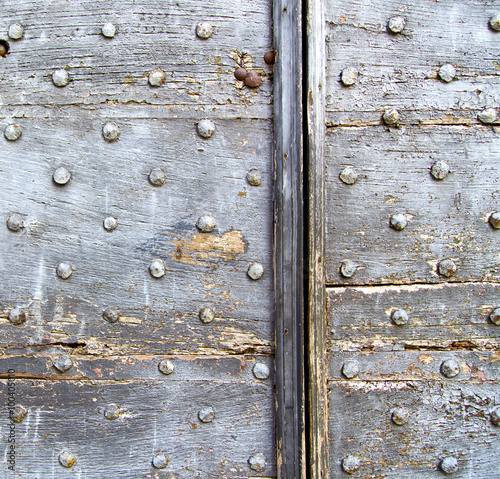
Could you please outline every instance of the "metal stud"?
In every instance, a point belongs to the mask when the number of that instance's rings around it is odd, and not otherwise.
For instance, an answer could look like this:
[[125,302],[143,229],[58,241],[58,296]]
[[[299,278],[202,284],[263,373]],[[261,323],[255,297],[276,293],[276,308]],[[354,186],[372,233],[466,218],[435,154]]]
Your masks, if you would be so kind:
[[490,18],[489,24],[492,29],[496,31],[500,31],[500,13],[497,13]]
[[74,455],[67,451],[62,451],[64,452],[60,453],[59,458],[58,457],[59,462],[63,467],[70,468],[75,464],[76,459]]
[[253,373],[256,378],[261,380],[265,380],[269,378],[270,374],[270,370],[267,364],[263,363],[256,362],[253,368]]
[[203,138],[207,139],[211,137],[214,133],[215,131],[215,125],[213,121],[208,119],[205,119],[198,122],[197,129],[199,135]]
[[344,363],[344,364],[342,368],[342,373],[345,377],[349,379],[353,379],[354,377],[358,376],[359,372],[359,364],[357,360],[349,360]]
[[116,123],[112,122],[107,122],[104,126],[103,125],[102,134],[104,138],[107,142],[111,142],[115,141],[119,138],[120,134],[120,131]]
[[108,307],[103,311],[102,316],[104,319],[110,323],[114,323],[118,321],[120,317],[119,314],[118,310],[114,307]]
[[8,318],[11,323],[12,324],[17,326],[22,324],[26,321],[27,317],[27,314],[25,310],[19,307],[14,307],[16,308],[11,309],[8,314]]
[[406,408],[397,408],[392,412],[391,417],[391,419],[393,423],[399,426],[404,425],[408,422],[410,413],[409,412]]
[[111,217],[106,217],[103,222],[103,225],[104,229],[110,232],[115,230],[117,228],[118,224],[118,222],[116,218],[109,216]]
[[384,123],[388,126],[397,126],[400,116],[399,111],[393,108],[389,109],[385,110],[382,118],[383,118]]
[[346,473],[351,474],[352,474],[358,470],[361,464],[361,462],[359,458],[355,456],[349,455],[345,457],[344,457],[342,461],[342,468]]
[[262,265],[256,262],[251,264],[250,265],[247,271],[247,275],[253,280],[258,280],[262,277],[264,273],[264,269]]
[[13,408],[9,410],[9,417],[13,422],[17,423],[21,423],[28,413],[28,411],[23,407],[19,405],[18,405]]
[[175,370],[175,366],[173,361],[169,359],[162,359],[158,364],[158,368],[161,373],[165,375],[169,375],[173,373]]
[[251,169],[247,174],[246,178],[248,183],[252,186],[259,186],[261,185],[262,177],[260,172],[256,169]]
[[113,420],[117,419],[120,415],[120,407],[115,404],[109,404],[106,408],[104,412],[104,417],[109,420]]
[[478,118],[482,123],[489,124],[496,122],[498,118],[498,114],[495,108],[487,108],[478,114]]
[[19,139],[22,134],[22,130],[21,126],[16,124],[12,124],[7,126],[4,131],[4,135],[7,140],[11,141],[15,141]]
[[6,221],[7,227],[8,229],[13,232],[17,232],[24,228],[25,224],[23,219],[19,214],[15,213],[13,214],[7,218],[7,223]]
[[267,464],[266,463],[266,458],[264,454],[260,453],[257,453],[253,455],[248,459],[248,463],[251,470],[261,472],[265,470]]
[[107,38],[112,38],[115,36],[116,32],[116,28],[114,24],[107,22],[109,23],[104,24],[102,27],[101,31],[103,36]]
[[355,68],[350,67],[345,69],[341,72],[341,79],[342,83],[346,86],[350,86],[354,85],[357,81],[358,76],[358,72]]
[[166,180],[166,174],[162,169],[158,168],[153,168],[155,169],[152,169],[149,175],[149,179],[150,183],[154,186],[161,186],[165,184]]
[[62,279],[65,280],[69,278],[72,274],[74,270],[71,264],[67,262],[62,262],[57,266],[56,271],[57,275]]
[[396,215],[392,215],[390,219],[390,223],[391,227],[398,231],[400,231],[404,230],[408,223],[406,215],[402,214],[394,214]]
[[495,212],[491,214],[489,218],[489,222],[493,228],[498,229],[500,228],[500,212]]
[[151,263],[149,267],[150,274],[154,277],[156,278],[160,278],[164,276],[166,271],[165,265],[163,261],[159,259],[154,259]]
[[248,71],[243,67],[237,67],[234,73],[235,78],[240,81],[244,81],[248,73]]
[[208,215],[202,215],[198,220],[196,224],[197,229],[202,232],[204,233],[208,233],[213,232],[216,226],[216,222],[214,218]]
[[7,42],[3,41],[1,41],[0,44],[0,56],[5,57],[9,50],[9,46]]
[[358,174],[352,166],[347,166],[340,172],[339,177],[342,182],[348,185],[351,185],[355,184],[358,178]]
[[452,456],[447,456],[449,457],[446,457],[441,461],[439,466],[442,471],[446,474],[451,474],[455,473],[458,469],[459,468],[457,459],[456,458]]
[[160,450],[153,458],[152,463],[154,467],[158,469],[165,469],[170,461],[168,457],[163,453]]
[[403,309],[398,309],[394,311],[393,311],[391,315],[391,319],[394,324],[398,326],[402,326],[407,324],[409,319],[408,316],[407,312]]
[[454,275],[457,270],[457,267],[453,260],[449,259],[446,259],[440,262],[439,261],[438,270],[439,274],[445,277],[450,277]]
[[24,34],[24,29],[22,25],[18,23],[14,23],[16,24],[11,24],[9,27],[8,34],[10,38],[14,40],[18,40],[22,38]]
[[258,72],[254,71],[249,71],[251,72],[248,72],[244,80],[245,85],[251,88],[255,88],[259,86],[262,82],[262,78],[260,74]]
[[53,365],[59,372],[63,373],[68,371],[72,367],[72,363],[71,358],[67,355],[60,355],[54,360]]
[[265,56],[264,54],[264,59],[265,63],[269,65],[273,65],[275,62],[275,53],[272,49],[271,51],[266,52]]
[[450,171],[449,166],[446,161],[441,160],[439,160],[433,164],[431,168],[431,175],[437,180],[442,180],[447,177]]
[[391,33],[398,34],[396,33],[401,33],[405,27],[406,23],[406,19],[404,17],[400,16],[396,16],[392,18],[388,21],[387,28]]
[[455,78],[456,74],[456,70],[453,65],[449,64],[444,64],[446,65],[441,66],[438,72],[438,75],[440,79],[444,82],[448,83],[452,81]]
[[212,422],[215,418],[215,413],[214,408],[210,406],[202,408],[199,412],[198,415],[199,420],[204,423],[208,423]]
[[58,167],[54,172],[52,177],[54,182],[59,185],[63,185],[67,184],[70,180],[71,178],[71,174],[67,169],[63,167]]
[[199,319],[204,323],[208,323],[212,322],[215,316],[215,314],[213,308],[205,307],[199,311]]
[[357,266],[353,261],[349,260],[346,260],[341,263],[340,270],[339,270],[341,275],[346,278],[350,278],[353,277],[357,270]]
[[491,314],[490,312],[489,318],[492,323],[498,326],[500,326],[500,308],[496,308]]
[[67,85],[69,82],[69,74],[67,70],[63,69],[59,69],[59,70],[54,71],[52,75],[52,80],[55,86],[59,87],[63,87]]
[[196,32],[197,36],[201,39],[207,39],[211,37],[213,32],[213,28],[211,24],[207,22],[204,21],[199,23],[196,27]]
[[158,87],[162,85],[166,79],[166,75],[164,71],[160,68],[156,68],[156,69],[152,71],[149,75],[148,82],[149,80],[150,85],[154,87]]
[[490,419],[492,423],[496,426],[500,426],[500,407],[496,407],[490,414]]
[[460,367],[458,363],[458,362],[453,359],[449,359],[444,361],[441,365],[440,370],[442,375],[448,378],[452,378],[456,376],[460,373]]

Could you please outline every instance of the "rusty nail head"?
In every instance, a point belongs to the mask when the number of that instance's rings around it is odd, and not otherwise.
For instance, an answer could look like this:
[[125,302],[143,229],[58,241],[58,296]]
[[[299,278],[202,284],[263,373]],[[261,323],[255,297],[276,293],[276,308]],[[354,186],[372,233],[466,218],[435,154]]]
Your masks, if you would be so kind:
[[162,452],[158,452],[154,457],[152,461],[153,466],[158,469],[165,469],[170,461],[168,457],[163,453]]
[[442,160],[438,160],[432,165],[431,170],[431,175],[437,180],[442,180],[447,177],[450,171],[449,166],[446,162]]
[[205,21],[199,23],[196,27],[196,32],[197,36],[201,39],[207,39],[211,37],[213,32],[213,28],[211,24]]
[[9,416],[12,421],[18,423],[22,422],[28,413],[28,411],[23,407],[19,405],[18,405],[11,409],[9,411]]
[[341,72],[341,79],[342,83],[346,86],[350,86],[354,85],[357,81],[358,75],[358,71],[352,67],[348,67]]
[[164,82],[166,78],[166,75],[164,71],[160,68],[156,68],[156,69],[152,71],[149,75],[149,79],[148,80],[151,86],[156,87],[157,87],[161,86]]
[[406,325],[407,324],[409,319],[408,316],[407,312],[403,309],[398,309],[394,311],[393,311],[391,315],[391,319],[394,324],[398,326]]
[[438,72],[439,78],[444,82],[448,83],[452,81],[455,78],[456,74],[456,70],[453,65],[449,64],[444,64],[446,65],[441,66]]
[[213,232],[216,226],[216,222],[214,218],[208,215],[202,215],[198,220],[196,224],[197,229],[200,231],[204,233],[208,233]]
[[14,23],[16,24],[11,24],[9,27],[8,34],[10,38],[14,40],[18,40],[22,38],[24,33],[24,29],[23,26],[18,23]]
[[500,326],[500,308],[498,308],[496,309],[490,313],[489,318],[492,323],[498,326]]
[[246,178],[248,183],[252,186],[259,186],[261,185],[262,177],[258,169],[251,169],[247,174]]
[[198,414],[199,420],[204,423],[208,423],[212,422],[215,418],[215,412],[213,408],[214,407],[209,406],[201,409]]
[[153,168],[155,169],[152,169],[149,175],[149,179],[150,183],[154,186],[161,186],[165,184],[166,180],[166,174],[162,169],[158,168]]
[[388,126],[397,126],[400,116],[399,111],[393,108],[389,109],[385,110],[382,118],[383,118],[384,123]]
[[103,36],[105,36],[107,38],[112,38],[115,36],[116,32],[116,28],[113,24],[108,22],[109,23],[104,24],[102,27],[101,31]]
[[248,73],[248,72],[245,68],[241,67],[237,67],[234,73],[235,78],[240,81],[244,81]]
[[265,63],[269,65],[273,65],[275,63],[276,57],[274,49],[265,53],[264,58]]
[[495,212],[489,216],[489,221],[492,227],[496,228],[494,229],[499,229],[500,227],[500,212]]
[[71,174],[67,169],[63,167],[59,167],[54,171],[53,176],[53,180],[56,184],[60,185],[64,185],[68,183],[69,182],[71,178]]
[[349,379],[353,379],[354,377],[358,376],[359,372],[359,364],[357,360],[349,360],[344,363],[344,364],[342,368],[342,373],[345,377]]
[[107,122],[104,126],[103,125],[102,134],[104,138],[107,142],[111,142],[115,141],[119,138],[120,134],[120,131],[116,123],[112,122]]
[[72,274],[74,270],[71,264],[67,262],[62,262],[57,266],[56,271],[57,275],[62,279],[65,280],[69,278]]
[[361,464],[361,462],[359,458],[355,456],[349,455],[345,457],[344,457],[342,461],[342,468],[346,473],[351,474],[352,474],[358,470]]
[[408,422],[410,413],[409,412],[406,408],[397,408],[395,409],[394,409],[391,415],[391,419],[393,423],[399,426],[406,424]]
[[266,363],[262,363],[256,362],[253,368],[253,373],[256,378],[261,380],[265,380],[269,378],[270,374],[270,370]]
[[106,408],[104,412],[104,417],[109,420],[114,420],[118,418],[120,414],[120,407],[115,404],[109,404]]
[[53,365],[58,371],[62,373],[66,372],[72,367],[72,363],[71,358],[67,355],[60,355],[54,360]]
[[106,217],[103,222],[103,227],[108,231],[112,231],[116,229],[118,225],[117,219],[113,217],[109,216],[111,217]]
[[110,323],[114,323],[118,321],[119,319],[119,314],[118,310],[114,307],[108,307],[103,311],[102,316],[104,319]]
[[161,373],[165,375],[169,375],[173,373],[175,370],[175,366],[173,361],[169,359],[162,359],[158,364],[158,368]]
[[12,124],[7,126],[4,131],[4,135],[8,141],[16,141],[20,137],[22,133],[22,127],[16,124]]
[[453,359],[449,359],[444,361],[441,365],[440,370],[443,376],[447,377],[448,378],[452,378],[456,376],[460,373],[460,367],[458,363],[458,362]]
[[67,451],[63,451],[59,456],[59,462],[62,466],[67,468],[71,468],[75,462],[76,459],[74,455]]
[[160,259],[156,259],[151,262],[151,263],[149,267],[150,274],[154,277],[156,278],[160,278],[164,276],[166,271],[164,262]]
[[500,426],[500,407],[496,407],[490,414],[490,419],[492,423],[496,426]]
[[443,459],[440,464],[440,468],[443,472],[447,474],[451,474],[455,473],[458,469],[459,468],[457,459],[456,458],[452,456],[448,456]]
[[439,274],[448,278],[452,276],[456,273],[457,269],[457,267],[455,263],[450,259],[446,259],[440,262],[439,263],[438,268]]
[[358,174],[352,166],[347,166],[340,172],[339,177],[342,182],[348,185],[351,185],[355,184],[358,178]]
[[208,323],[212,322],[215,316],[215,314],[213,308],[205,307],[199,311],[199,319],[204,323]]
[[496,122],[498,118],[498,114],[496,109],[492,108],[487,108],[478,114],[478,118],[482,123],[489,124]]
[[500,13],[497,13],[491,17],[489,23],[491,28],[496,31],[500,31]]
[[245,85],[246,85],[251,88],[255,88],[259,86],[262,82],[262,78],[260,74],[258,72],[254,71],[250,71],[247,75],[244,80]]
[[24,323],[26,321],[27,317],[26,311],[19,307],[15,307],[9,311],[8,316],[9,321],[14,325],[20,325]]
[[266,458],[264,454],[260,453],[257,453],[253,455],[248,459],[248,463],[251,470],[258,471],[264,471],[266,467]]
[[256,262],[251,264],[250,265],[247,271],[247,275],[253,280],[258,280],[262,277],[264,273],[264,269],[262,265]]
[[346,260],[341,263],[340,269],[340,273],[343,277],[347,278],[351,278],[355,274],[357,270],[357,266],[356,265],[353,261],[349,260]]
[[8,217],[7,222],[7,227],[10,231],[17,232],[24,228],[25,224],[23,219],[19,214],[15,213]]
[[63,69],[59,69],[59,70],[54,71],[52,75],[52,80],[55,86],[59,87],[63,87],[67,85],[69,82],[69,74],[67,70]]
[[0,56],[5,57],[5,56],[8,52],[8,43],[4,41],[0,43]]
[[213,121],[208,119],[204,119],[199,122],[198,121],[197,130],[199,135],[203,138],[207,139],[209,138],[214,134],[215,130],[215,125]]
[[390,219],[390,223],[391,227],[398,231],[402,231],[406,227],[408,222],[407,219],[406,215],[398,213],[399,214],[392,215]]
[[395,16],[390,19],[387,25],[388,30],[392,33],[397,34],[397,33],[401,33],[405,27],[406,23],[406,19],[404,17],[400,16]]

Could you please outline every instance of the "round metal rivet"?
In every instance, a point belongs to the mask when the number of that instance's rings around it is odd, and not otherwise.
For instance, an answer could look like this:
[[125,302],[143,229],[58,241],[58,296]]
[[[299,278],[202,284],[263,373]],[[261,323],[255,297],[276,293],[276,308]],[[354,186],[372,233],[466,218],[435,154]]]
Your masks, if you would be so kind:
[[169,359],[163,359],[158,363],[158,368],[161,373],[165,375],[169,375],[173,373],[175,370],[175,366],[173,361]]
[[13,422],[18,423],[22,422],[28,413],[28,411],[23,407],[18,405],[18,406],[13,407],[15,408],[9,410],[9,417]]
[[351,86],[355,84],[357,80],[358,76],[358,72],[355,68],[350,67],[345,69],[341,72],[341,79],[342,83],[346,86]]
[[394,324],[398,326],[406,325],[407,324],[409,319],[408,316],[407,312],[403,309],[396,309],[391,315],[391,319]]
[[405,27],[406,21],[405,17],[399,16],[395,16],[388,21],[387,27],[390,32],[393,33],[398,34],[396,33],[401,33]]
[[359,458],[355,456],[349,455],[342,459],[342,468],[346,473],[351,474],[352,474],[358,470],[361,464],[361,462]]
[[59,70],[54,71],[52,75],[52,80],[55,86],[62,87],[66,86],[69,82],[69,75],[68,71],[63,69],[59,69]]
[[212,308],[206,307],[199,311],[199,319],[204,323],[208,323],[212,322],[215,316],[214,310]]
[[449,166],[446,161],[440,160],[439,160],[432,165],[431,170],[431,175],[437,180],[442,180],[447,177],[450,171]]
[[397,126],[400,116],[399,111],[393,108],[389,109],[385,110],[382,118],[383,118],[384,123],[388,126]]
[[345,260],[345,261],[341,263],[340,269],[340,273],[343,277],[348,278],[349,278],[353,277],[357,270],[357,266],[353,261],[349,260]]
[[207,139],[211,137],[214,133],[215,131],[215,125],[213,121],[208,119],[204,119],[199,122],[197,126],[197,130],[199,135],[203,138]]
[[10,38],[14,40],[18,40],[22,38],[24,33],[24,29],[23,26],[18,23],[16,23],[9,26],[8,34]]
[[154,457],[152,461],[153,466],[158,469],[165,469],[170,461],[168,457],[163,453],[162,452],[158,452]]
[[353,379],[354,377],[358,376],[359,372],[359,365],[358,361],[354,360],[349,360],[344,363],[344,364],[342,368],[342,373],[345,377],[349,379]]
[[196,27],[196,35],[201,39],[206,39],[210,38],[213,32],[213,28],[211,24],[207,22],[203,21],[205,22],[200,22]]
[[149,79],[148,80],[151,86],[156,87],[157,87],[161,86],[164,82],[166,78],[166,75],[164,71],[160,68],[156,68],[156,69],[152,71],[149,75]]
[[266,463],[266,458],[264,454],[260,453],[257,453],[253,455],[248,459],[248,463],[251,470],[261,472],[265,470],[267,464]]
[[73,268],[71,264],[66,262],[62,262],[57,266],[56,271],[57,275],[62,279],[66,280],[67,279],[71,276],[73,272]]
[[150,183],[154,186],[161,186],[165,184],[167,177],[166,179],[166,174],[163,170],[159,168],[152,169],[149,175],[149,179]]
[[444,64],[446,65],[441,66],[438,72],[439,78],[444,82],[448,83],[452,81],[455,78],[456,74],[456,70],[453,65],[449,64]]
[[460,367],[457,361],[456,361],[452,359],[448,359],[450,360],[445,360],[441,365],[440,370],[442,375],[448,378],[452,378],[456,376],[460,373]]
[[358,178],[358,175],[354,168],[350,166],[347,166],[340,172],[339,177],[342,182],[348,185],[352,185],[355,184]]
[[76,459],[74,455],[67,451],[63,451],[59,456],[59,462],[63,467],[70,468],[75,464]]
[[259,186],[261,185],[262,177],[258,169],[251,169],[247,174],[246,178],[248,183],[252,186]]
[[9,125],[5,128],[4,133],[5,138],[10,141],[15,141],[20,138],[20,137],[22,133],[22,127],[16,124],[12,124],[14,125]]
[[393,423],[399,426],[406,424],[408,422],[410,413],[409,412],[406,408],[396,408],[392,413],[391,415],[391,419]]
[[114,323],[118,321],[120,316],[119,317],[119,313],[117,309],[113,307],[108,307],[103,311],[102,316],[104,319],[110,323]]
[[15,213],[13,214],[7,218],[7,227],[10,231],[14,232],[18,232],[19,231],[25,227],[25,224],[23,219],[19,214]]
[[259,263],[252,263],[249,267],[247,271],[248,276],[252,279],[254,280],[258,280],[262,277],[264,273],[264,269],[262,265]]
[[492,29],[496,31],[500,31],[500,13],[497,13],[490,18],[489,24]]
[[234,73],[235,78],[240,81],[244,81],[248,73],[248,72],[245,68],[241,67],[237,67]]
[[489,222],[493,228],[494,227],[495,229],[499,229],[500,227],[500,212],[495,212],[489,216]]
[[196,224],[197,229],[202,232],[204,233],[208,233],[213,232],[216,226],[216,222],[215,219],[208,215],[204,215],[199,218]]
[[500,426],[500,407],[496,407],[490,414],[490,419],[492,423],[496,426]]
[[275,62],[275,53],[273,50],[265,53],[264,58],[265,63],[269,65],[273,65]]
[[213,408],[214,407],[209,406],[201,409],[198,414],[199,420],[204,423],[208,423],[212,422],[215,418],[215,412]]
[[115,404],[109,404],[106,408],[104,412],[104,417],[109,420],[114,420],[118,418],[120,414],[120,407]]
[[56,184],[60,185],[64,185],[68,183],[69,182],[71,178],[71,174],[67,169],[63,167],[59,167],[54,171],[53,176],[53,180]]
[[53,365],[59,372],[63,373],[68,371],[72,367],[72,363],[71,358],[67,355],[62,355],[60,356],[59,356],[54,360]]
[[8,316],[9,321],[14,325],[20,325],[24,323],[26,321],[27,317],[27,313],[22,308],[16,307],[9,311]]
[[496,308],[493,312],[490,313],[489,318],[492,323],[498,326],[500,326],[500,308]]
[[448,278],[452,276],[456,273],[457,269],[457,267],[455,263],[450,259],[446,259],[442,261],[441,261],[438,266],[438,270],[439,274],[443,276]]
[[447,474],[451,474],[455,473],[458,469],[459,468],[457,459],[456,458],[452,456],[448,456],[443,459],[440,464],[440,468],[443,472]]
[[149,267],[150,274],[154,277],[156,278],[160,278],[164,276],[166,271],[164,262],[159,259],[157,259],[152,261]]
[[119,138],[120,134],[120,131],[116,123],[112,122],[108,122],[103,126],[102,133],[103,136],[106,141],[111,142],[115,141]]
[[108,38],[112,38],[115,36],[116,32],[116,27],[111,23],[107,23],[105,24],[104,24],[101,30],[103,36],[107,37]]
[[482,123],[489,124],[496,122],[498,118],[498,114],[496,109],[492,108],[487,108],[478,114],[478,118]]
[[394,214],[396,215],[392,215],[390,219],[390,223],[391,227],[398,231],[402,231],[406,227],[408,222],[407,219],[406,215],[402,214]]
[[261,380],[265,380],[269,378],[270,374],[270,370],[267,364],[256,362],[253,368],[253,373],[256,378]]
[[116,229],[118,225],[117,219],[113,217],[106,217],[103,222],[103,228],[110,232]]
[[258,72],[254,71],[250,71],[247,75],[244,80],[245,85],[246,85],[251,88],[255,88],[259,86],[262,82],[262,78],[260,74]]

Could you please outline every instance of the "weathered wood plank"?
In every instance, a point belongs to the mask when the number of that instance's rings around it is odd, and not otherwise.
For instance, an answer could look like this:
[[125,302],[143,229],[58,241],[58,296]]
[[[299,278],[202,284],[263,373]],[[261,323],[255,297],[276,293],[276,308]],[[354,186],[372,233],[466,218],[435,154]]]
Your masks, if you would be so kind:
[[[489,128],[439,127],[388,129],[381,126],[366,128],[345,128],[329,130],[326,143],[327,169],[326,195],[327,199],[327,270],[329,283],[351,284],[425,282],[482,280],[487,281],[498,281],[500,277],[498,258],[498,232],[488,223],[489,217],[498,207],[497,151],[500,144],[500,137]],[[456,263],[457,271],[452,278],[444,278],[437,273],[438,262],[449,257]],[[431,167],[439,159],[449,164],[450,174],[440,182],[431,176]],[[358,174],[357,183],[350,185],[343,183],[338,175],[346,166],[352,166]],[[346,279],[339,274],[339,267],[344,260],[353,260],[358,267],[354,276]],[[409,223],[403,231],[397,231],[389,226],[393,214],[405,214]]]

